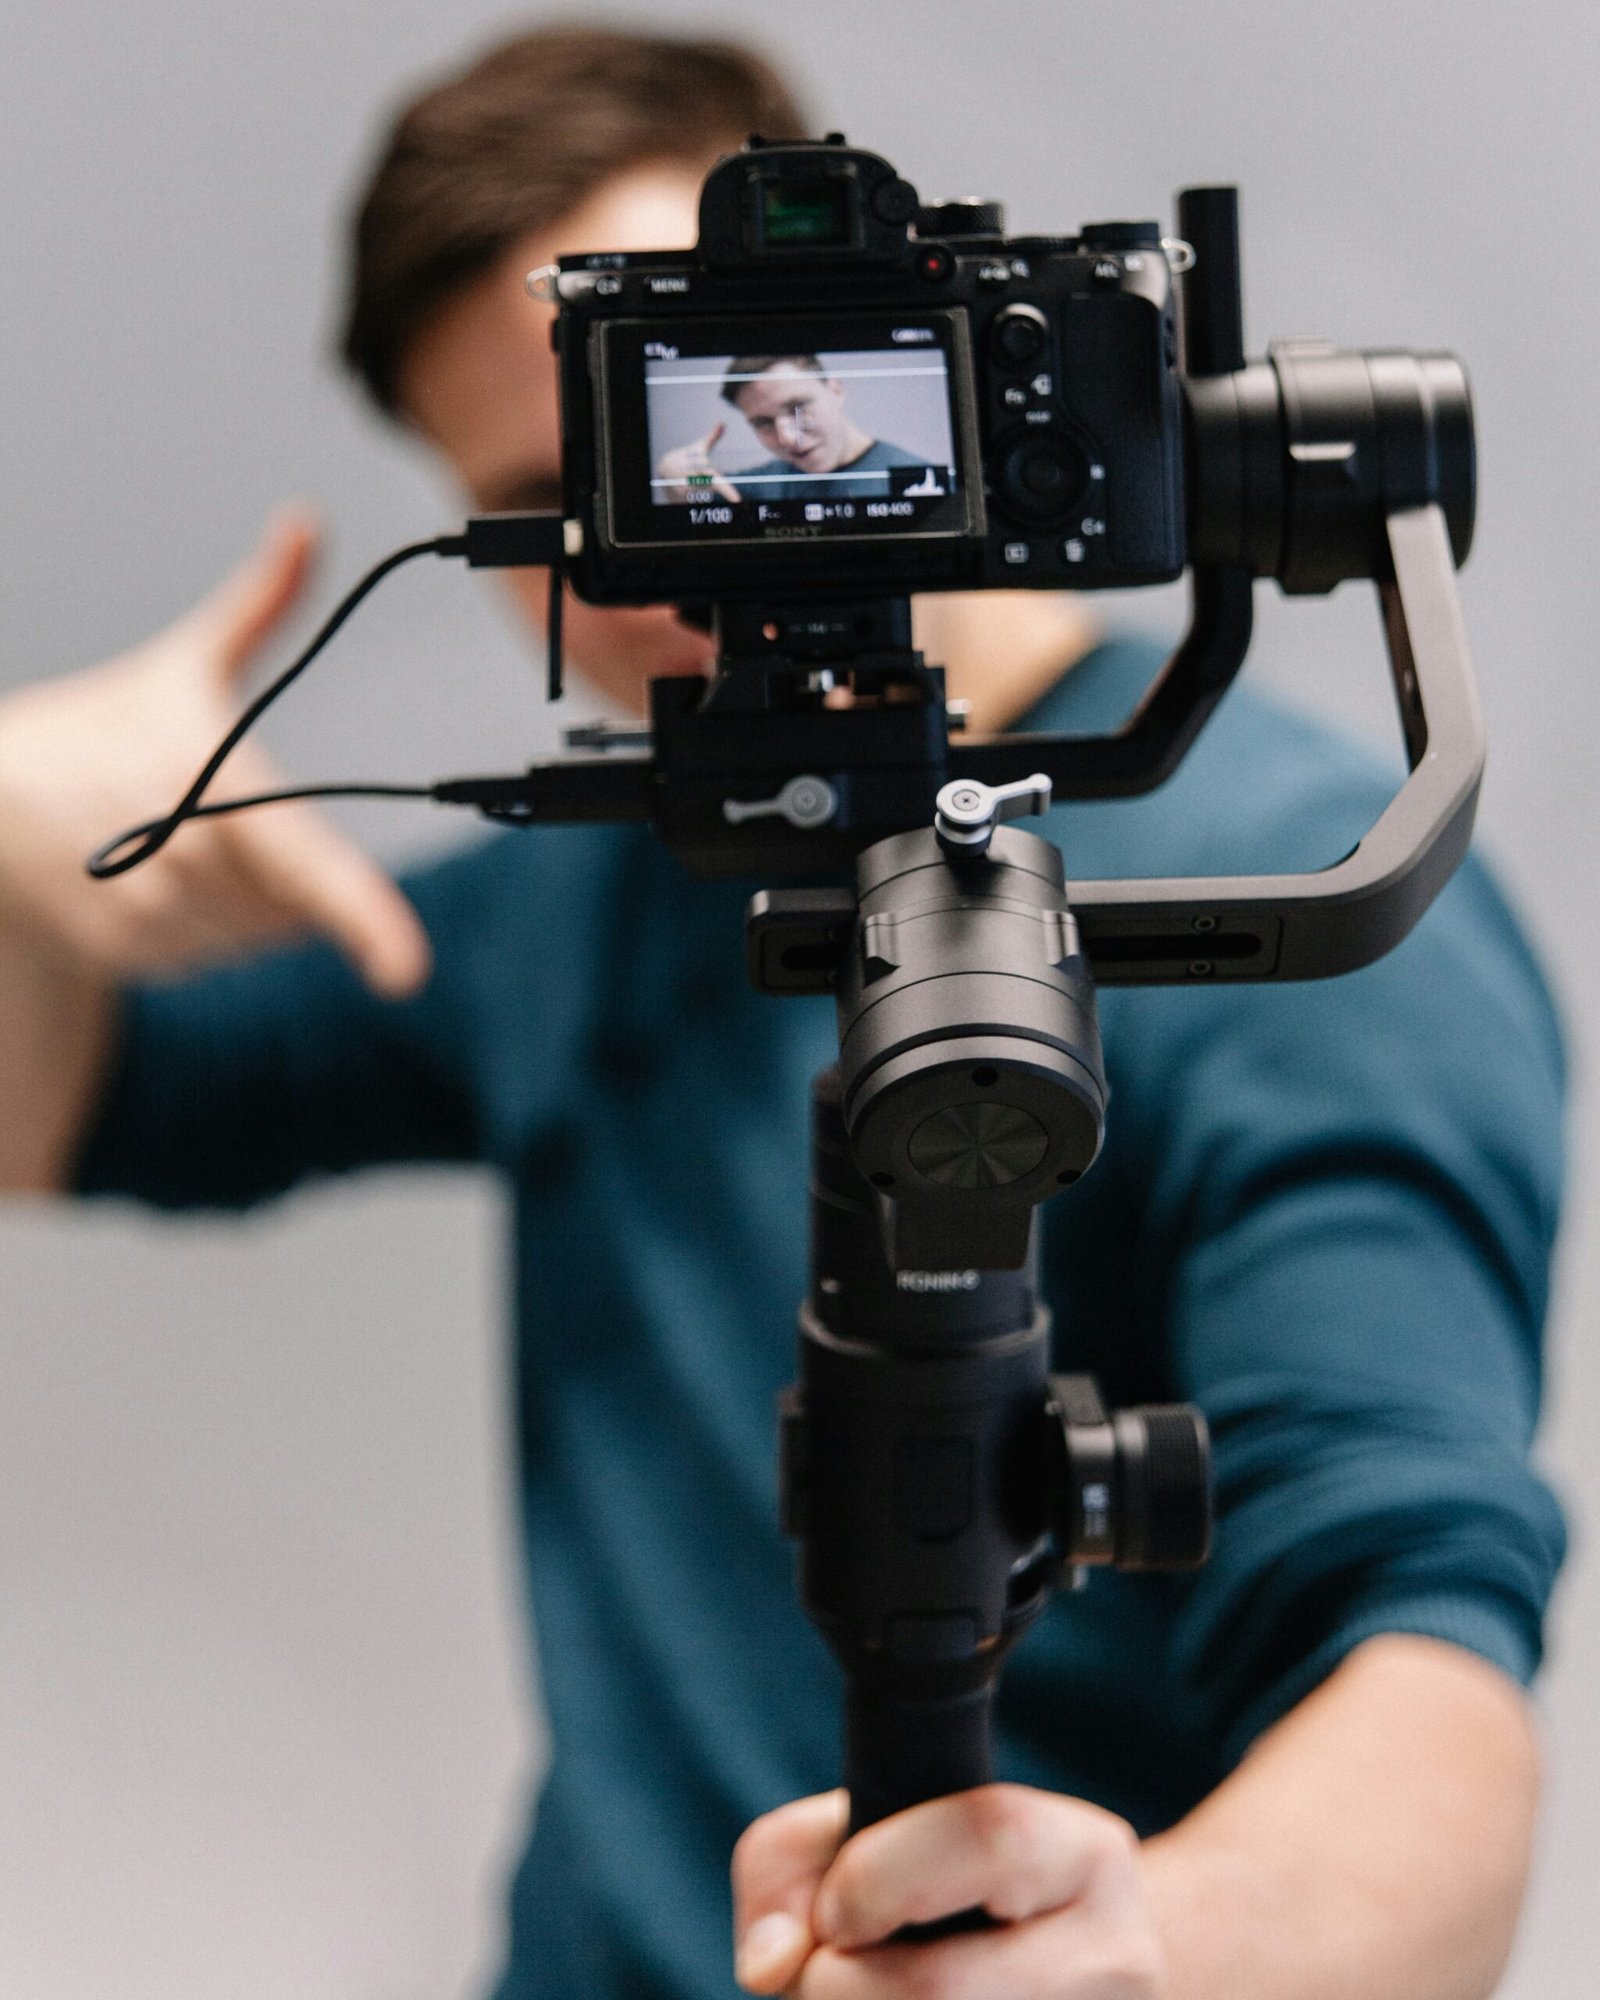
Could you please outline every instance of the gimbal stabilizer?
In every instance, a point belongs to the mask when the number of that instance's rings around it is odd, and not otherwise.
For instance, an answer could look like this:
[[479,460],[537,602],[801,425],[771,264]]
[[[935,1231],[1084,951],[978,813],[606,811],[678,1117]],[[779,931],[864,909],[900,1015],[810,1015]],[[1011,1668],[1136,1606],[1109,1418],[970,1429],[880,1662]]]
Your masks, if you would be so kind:
[[[1390,950],[1435,896],[1467,849],[1484,749],[1454,578],[1472,539],[1473,428],[1464,372],[1450,356],[1276,346],[1264,363],[1243,357],[1235,193],[1210,188],[1180,198],[1183,243],[1115,223],[1073,238],[1002,242],[997,210],[950,205],[917,216],[915,190],[840,141],[722,163],[707,183],[699,258],[588,259],[543,276],[544,294],[567,307],[649,315],[651,292],[704,287],[712,329],[694,346],[692,312],[671,325],[696,354],[721,338],[730,297],[767,272],[759,230],[812,230],[782,281],[849,292],[858,330],[874,300],[895,306],[894,330],[939,347],[959,418],[965,501],[989,487],[997,515],[1025,524],[1053,521],[1050,562],[1077,562],[1083,545],[1058,539],[1086,481],[1114,494],[1121,464],[1124,547],[1084,582],[1156,581],[1188,560],[1194,603],[1188,633],[1129,723],[1114,736],[953,737],[939,670],[911,647],[908,585],[882,596],[858,585],[874,564],[936,565],[944,587],[998,580],[1011,543],[974,509],[933,548],[850,535],[803,548],[785,571],[783,545],[757,551],[751,575],[806,579],[779,595],[730,587],[702,614],[720,648],[711,678],[654,685],[647,747],[639,732],[573,732],[603,752],[429,789],[508,823],[647,819],[694,870],[855,878],[855,887],[778,889],[755,896],[747,927],[752,980],[764,993],[835,995],[840,1059],[817,1081],[809,1293],[800,1315],[799,1381],[782,1411],[784,1517],[799,1541],[802,1597],[843,1663],[849,1684],[846,1773],[857,1825],[990,1775],[989,1715],[999,1664],[1063,1570],[1100,1563],[1179,1568],[1202,1561],[1208,1541],[1207,1448],[1201,1415],[1185,1406],[1107,1413],[1087,1378],[1049,1374],[1049,1320],[1034,1292],[1036,1208],[1092,1165],[1106,1106],[1094,984],[1290,980],[1350,971]],[[1175,768],[1236,673],[1250,643],[1252,585],[1321,593],[1345,578],[1377,583],[1411,775],[1363,840],[1336,866],[1308,876],[1074,882],[1069,903],[1060,856],[1048,841],[997,823],[1057,800],[1130,796],[1157,787]],[[589,367],[638,400],[647,317],[563,346],[564,409],[582,435],[564,516],[495,516],[410,551],[549,566],[554,665],[564,571],[600,601],[644,601],[658,548],[677,561],[685,533],[590,400]],[[1048,400],[1019,444],[993,415],[1059,328],[1004,287],[1034,285],[1065,327],[1127,329],[1145,343],[1126,461],[1078,450],[1084,408],[1117,417],[1117,370],[1128,358],[1115,338],[1081,405]],[[117,873],[154,851],[198,803],[227,749],[377,579],[369,578],[239,723],[172,815],[109,844],[95,873]],[[604,482],[633,469],[638,527],[602,549]],[[1190,253],[1181,279],[1181,370],[1168,335],[1167,250]],[[955,304],[915,311],[906,287],[950,286]],[[735,577],[743,544],[713,546],[706,574]]]
[[[1089,1380],[1049,1375],[1049,1320],[1034,1291],[1034,1209],[1089,1168],[1101,1142],[1104,1098],[1093,983],[1310,978],[1354,970],[1400,941],[1466,851],[1484,748],[1453,578],[1470,542],[1474,491],[1472,424],[1463,373],[1450,357],[1348,353],[1299,342],[1250,365],[1243,359],[1234,191],[1212,188],[1182,197],[1179,227],[1196,253],[1183,292],[1193,604],[1190,630],[1128,727],[1112,738],[949,739],[940,678],[909,650],[905,603],[718,608],[719,673],[711,683],[656,683],[652,754],[538,766],[490,808],[512,819],[649,816],[694,867],[822,871],[854,857],[856,888],[767,891],[750,906],[750,975],[766,993],[835,993],[842,1055],[814,1092],[811,1291],[800,1313],[800,1377],[782,1412],[784,1514],[799,1542],[801,1592],[849,1679],[846,1770],[855,1824],[990,1776],[989,1712],[1001,1660],[1067,1566],[1185,1567],[1203,1560],[1209,1533],[1205,1425],[1192,1409],[1104,1412]],[[1152,789],[1173,770],[1238,669],[1248,645],[1255,577],[1304,593],[1362,576],[1378,582],[1411,776],[1371,831],[1337,867],[1303,877],[1074,883],[1069,907],[1058,851],[995,820],[1063,798],[1105,798]],[[826,699],[846,682],[855,705]]]
[[[846,1773],[856,1825],[990,1776],[989,1711],[1001,1661],[1066,1566],[1186,1567],[1203,1560],[1209,1536],[1207,1443],[1200,1413],[1183,1407],[1106,1413],[1089,1379],[1049,1375],[1049,1317],[1034,1295],[1034,1209],[1093,1163],[1105,1113],[1093,983],[1300,979],[1351,971],[1403,938],[1466,852],[1482,768],[1483,739],[1453,579],[1470,541],[1474,496],[1473,431],[1464,374],[1449,356],[1343,352],[1299,342],[1244,361],[1234,191],[1185,193],[1178,213],[1194,262],[1182,283],[1193,603],[1190,630],[1128,726],[1111,738],[949,739],[940,677],[911,652],[905,603],[718,608],[719,674],[711,683],[656,683],[652,754],[538,766],[489,805],[506,818],[649,817],[695,868],[823,870],[854,857],[856,889],[775,890],[756,896],[749,917],[750,975],[766,993],[835,993],[842,1055],[814,1092],[811,1289],[800,1316],[800,1376],[782,1411],[784,1517],[799,1541],[801,1592],[848,1674]],[[1411,776],[1365,838],[1338,866],[1303,877],[1075,882],[1069,905],[1057,850],[995,821],[1061,798],[1106,798],[1150,790],[1173,771],[1244,659],[1254,578],[1269,576],[1290,592],[1323,592],[1347,577],[1378,582]],[[853,707],[824,698],[847,681]]]

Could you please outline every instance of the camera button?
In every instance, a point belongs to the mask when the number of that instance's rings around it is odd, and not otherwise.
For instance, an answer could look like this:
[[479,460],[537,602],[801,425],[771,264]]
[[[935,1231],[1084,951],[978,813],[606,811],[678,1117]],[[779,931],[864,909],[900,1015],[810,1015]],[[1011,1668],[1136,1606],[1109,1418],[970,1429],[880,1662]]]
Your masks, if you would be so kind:
[[[998,468],[997,497],[1008,510],[1026,522],[1049,523],[1063,518],[1088,485],[1090,474],[1085,454],[1071,439],[1054,430],[1025,432],[1005,449]],[[1029,416],[1048,416],[1048,412],[1029,412]]]
[[929,246],[920,252],[916,265],[917,272],[924,280],[933,283],[942,282],[948,279],[954,267],[953,255],[942,246],[936,244]]
[[1003,545],[1002,556],[1005,563],[1012,566],[1024,566],[1031,561],[1033,552],[1030,544],[1024,541],[1009,541]]
[[1020,369],[1030,366],[1045,352],[1050,328],[1044,316],[1035,306],[1019,304],[1009,307],[997,315],[990,329],[990,347],[996,359],[1003,365]]

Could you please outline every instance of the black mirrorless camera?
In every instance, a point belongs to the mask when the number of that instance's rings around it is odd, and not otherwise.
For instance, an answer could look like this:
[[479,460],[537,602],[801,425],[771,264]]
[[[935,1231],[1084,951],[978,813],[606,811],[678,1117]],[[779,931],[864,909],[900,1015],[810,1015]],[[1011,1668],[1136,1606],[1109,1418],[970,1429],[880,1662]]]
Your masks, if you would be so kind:
[[[575,732],[571,742],[606,756],[552,761],[493,791],[450,790],[509,820],[644,817],[697,873],[834,874],[881,838],[931,822],[941,788],[960,778],[995,787],[1048,778],[1054,800],[1137,795],[1171,775],[1249,648],[1252,582],[1320,592],[1349,577],[1397,588],[1396,531],[1433,565],[1432,529],[1395,529],[1402,517],[1431,509],[1457,565],[1470,547],[1474,506],[1473,424],[1465,373],[1454,357],[1284,342],[1255,362],[1243,353],[1236,198],[1231,187],[1185,190],[1171,239],[1156,222],[1102,222],[1071,236],[1006,237],[998,202],[924,203],[888,161],[832,138],[747,147],[707,176],[693,250],[578,254],[530,276],[530,290],[557,305],[564,457],[563,515],[475,523],[465,547],[472,561],[547,562],[593,603],[674,602],[717,635],[713,675],[654,683],[648,733]],[[969,735],[911,638],[912,593],[1006,587],[1084,590],[1166,583],[1188,569],[1194,578],[1191,629],[1129,723],[1108,737]],[[1350,876],[1387,882],[1393,916],[1353,907],[1346,882],[1323,879],[1229,894],[1089,889],[1077,899],[1102,978],[1181,979],[1192,962],[1238,977],[1299,977],[1343,968],[1401,935],[1461,853],[1474,787],[1426,778],[1424,676],[1400,666],[1395,686],[1433,830],[1382,826]],[[810,935],[796,908],[756,975],[776,991],[805,967],[829,981],[829,925]],[[1190,921],[1216,928],[1230,910],[1229,950],[1193,951]]]
[[[1181,573],[1185,558],[1182,396],[1169,250],[1156,223],[1095,224],[1075,238],[1004,238],[998,204],[960,201],[927,208],[886,159],[838,142],[756,146],[719,164],[704,183],[696,250],[569,258],[544,283],[559,299],[567,517],[583,530],[569,572],[582,595],[608,602],[798,593],[836,595],[1024,585],[1076,589],[1166,582]],[[722,427],[699,468],[674,479],[672,457]]]

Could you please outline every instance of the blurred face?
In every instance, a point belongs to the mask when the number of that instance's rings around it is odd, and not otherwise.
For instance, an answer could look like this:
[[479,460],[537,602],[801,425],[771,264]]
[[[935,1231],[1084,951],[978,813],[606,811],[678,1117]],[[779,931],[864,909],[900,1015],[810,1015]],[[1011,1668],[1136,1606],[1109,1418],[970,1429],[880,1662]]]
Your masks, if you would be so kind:
[[[522,238],[491,270],[446,304],[415,340],[400,370],[399,395],[404,418],[447,460],[476,512],[561,506],[558,377],[549,335],[555,309],[530,299],[523,284],[528,270],[581,250],[683,248],[696,242],[700,172],[663,163],[619,175],[551,229]],[[650,678],[706,671],[715,651],[708,637],[682,624],[670,607],[598,607],[585,604],[567,593],[566,648],[569,658],[591,683],[623,707],[642,714]],[[499,573],[530,628],[543,634],[547,585],[543,570],[512,570]]]
[[792,363],[780,363],[740,389],[734,401],[763,447],[801,472],[829,473],[855,454],[855,434],[845,415],[843,386],[838,381]]

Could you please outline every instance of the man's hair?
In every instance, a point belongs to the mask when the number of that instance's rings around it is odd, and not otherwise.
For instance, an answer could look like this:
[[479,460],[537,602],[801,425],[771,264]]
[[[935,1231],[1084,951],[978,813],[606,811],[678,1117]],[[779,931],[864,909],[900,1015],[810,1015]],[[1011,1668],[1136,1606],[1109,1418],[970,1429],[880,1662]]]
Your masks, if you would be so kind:
[[812,353],[776,355],[736,356],[730,360],[719,392],[723,400],[736,407],[739,393],[748,385],[747,378],[759,375],[774,367],[787,365],[807,369],[823,376],[826,372],[820,358]]
[[554,225],[617,174],[657,161],[707,168],[718,151],[732,151],[751,133],[782,140],[803,136],[805,122],[787,87],[762,59],[735,44],[559,26],[537,29],[495,47],[400,110],[355,214],[349,297],[340,352],[381,409],[394,414],[403,356],[426,322],[524,235]]

